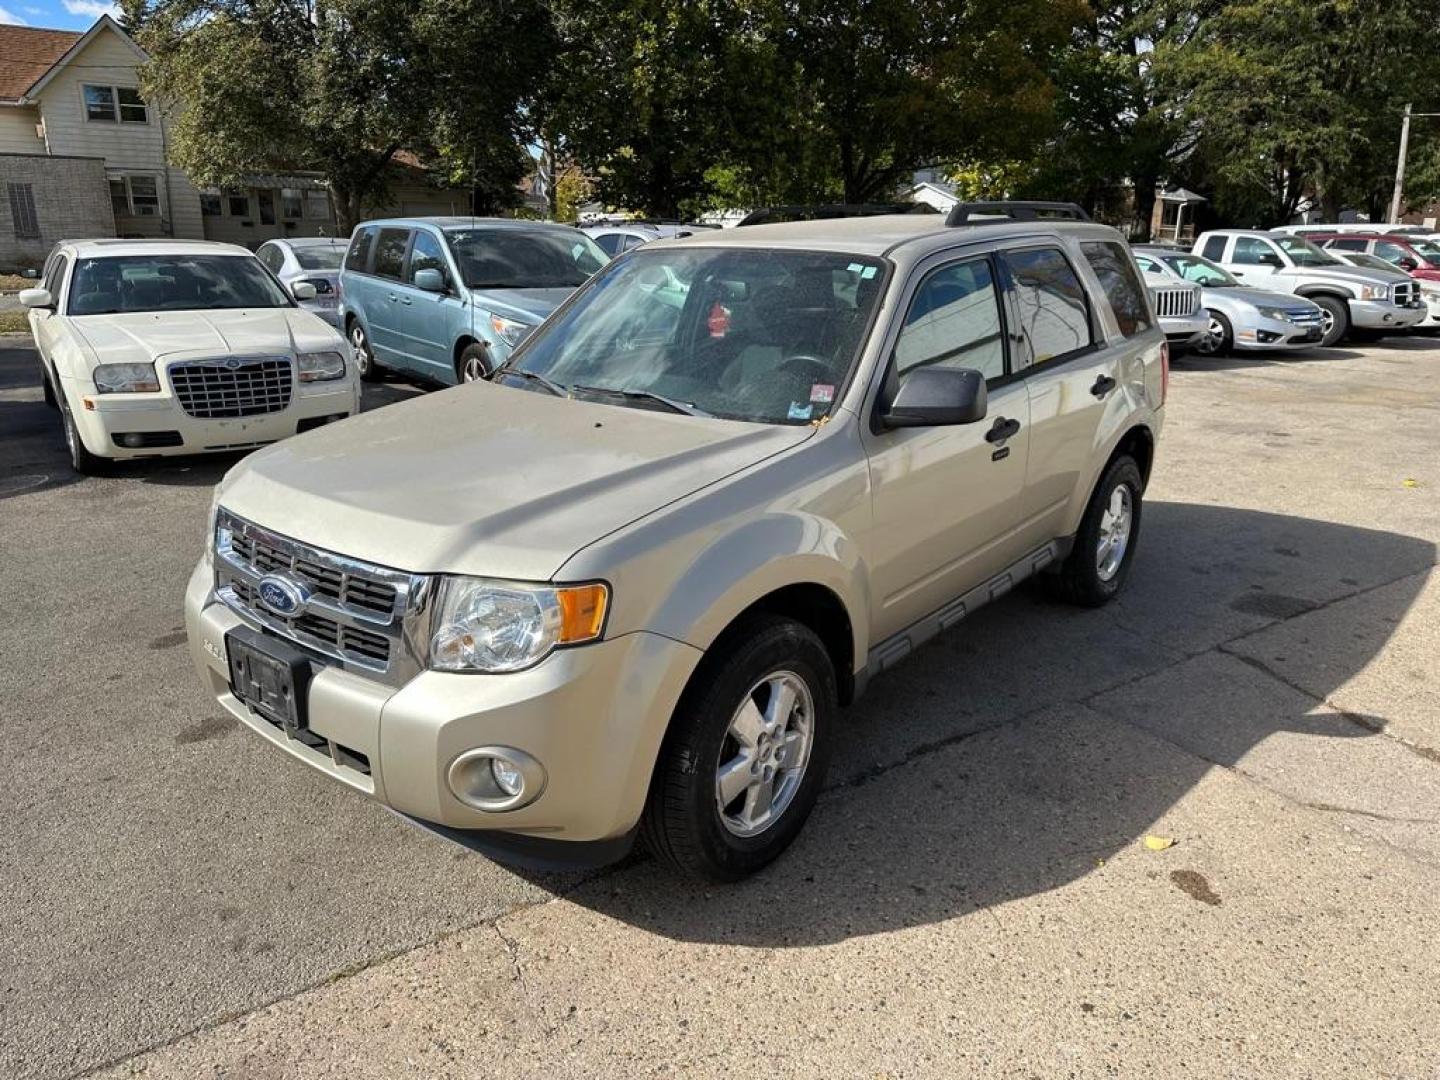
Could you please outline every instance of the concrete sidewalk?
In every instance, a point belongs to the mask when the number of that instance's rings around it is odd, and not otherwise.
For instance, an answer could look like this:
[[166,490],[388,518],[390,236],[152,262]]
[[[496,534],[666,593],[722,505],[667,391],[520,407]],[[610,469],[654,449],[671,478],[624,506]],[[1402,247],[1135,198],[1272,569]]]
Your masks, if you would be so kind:
[[[991,1076],[1440,1077],[1440,674],[1440,585],[1432,580],[1440,529],[1440,352],[1420,341],[1271,362],[1178,363],[1162,460],[1149,496],[1143,554],[1124,600],[1099,613],[1060,612],[1030,593],[1007,599],[882,678],[850,716],[831,787],[794,851],[757,879],[733,888],[683,885],[643,858],[516,910],[120,1063],[105,1076],[190,1077],[930,1077]],[[1176,840],[1166,851],[1145,848],[1147,834]]]

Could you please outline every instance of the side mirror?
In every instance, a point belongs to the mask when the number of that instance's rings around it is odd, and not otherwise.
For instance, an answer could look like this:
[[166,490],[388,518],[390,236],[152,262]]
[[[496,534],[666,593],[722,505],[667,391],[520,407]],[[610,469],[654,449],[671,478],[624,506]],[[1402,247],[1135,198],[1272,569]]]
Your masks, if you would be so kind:
[[985,377],[977,369],[917,368],[906,375],[892,401],[881,409],[880,420],[886,428],[962,425],[976,422],[986,417],[988,406]]
[[418,288],[425,291],[437,293],[442,293],[446,291],[446,283],[444,274],[439,269],[425,268],[415,272],[412,283]]
[[17,294],[23,307],[31,309],[43,309],[54,310],[55,306],[54,300],[49,290],[42,287],[23,289]]
[[1403,257],[1397,261],[1398,267],[1408,273],[1418,269],[1419,265],[1417,261],[1408,257]]
[[1259,256],[1258,261],[1259,264],[1269,266],[1276,269],[1283,268],[1283,263],[1279,256],[1272,253],[1264,253]]
[[292,283],[290,290],[294,298],[298,301],[305,301],[312,300],[317,296],[317,291],[315,285],[308,281],[301,280]]

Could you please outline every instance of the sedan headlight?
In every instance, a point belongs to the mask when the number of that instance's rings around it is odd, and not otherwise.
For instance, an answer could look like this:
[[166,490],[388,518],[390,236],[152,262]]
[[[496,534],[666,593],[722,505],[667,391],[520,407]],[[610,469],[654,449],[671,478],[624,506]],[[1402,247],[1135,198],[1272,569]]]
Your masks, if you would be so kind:
[[1360,298],[1363,300],[1378,300],[1383,301],[1388,299],[1390,294],[1390,290],[1388,286],[1382,285],[1361,285]]
[[345,372],[345,364],[343,356],[337,352],[297,353],[299,381],[304,382],[326,381],[341,378]]
[[599,583],[564,587],[455,577],[445,580],[430,648],[430,667],[440,671],[498,673],[516,671],[537,664],[559,646],[578,644],[599,639],[608,605],[608,587]]
[[1288,313],[1280,308],[1259,306],[1257,309],[1259,315],[1263,318],[1281,321],[1288,321]]
[[100,365],[95,368],[93,376],[98,394],[158,392],[160,388],[153,363],[118,363]]
[[493,331],[501,340],[512,347],[517,345],[535,328],[530,324],[508,319],[496,314],[490,314],[490,324]]

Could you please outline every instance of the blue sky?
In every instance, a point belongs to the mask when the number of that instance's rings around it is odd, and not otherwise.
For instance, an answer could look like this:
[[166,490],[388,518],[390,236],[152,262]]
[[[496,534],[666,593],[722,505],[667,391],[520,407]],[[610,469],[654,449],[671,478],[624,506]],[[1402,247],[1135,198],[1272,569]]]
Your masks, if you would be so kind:
[[0,0],[0,22],[51,28],[84,30],[88,28],[101,15],[107,13],[118,17],[118,7],[100,0]]

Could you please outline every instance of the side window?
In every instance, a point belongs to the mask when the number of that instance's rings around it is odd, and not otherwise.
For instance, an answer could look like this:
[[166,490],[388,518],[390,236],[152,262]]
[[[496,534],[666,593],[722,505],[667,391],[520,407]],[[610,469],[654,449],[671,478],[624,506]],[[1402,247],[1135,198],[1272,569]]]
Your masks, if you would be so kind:
[[377,276],[401,280],[405,253],[410,233],[405,229],[380,229],[375,247],[373,273]]
[[1092,345],[1091,323],[1086,296],[1077,276],[1062,252],[1054,247],[1005,252],[1005,257],[1013,283],[1021,327],[1030,343],[1033,365],[1064,358]]
[[620,242],[624,239],[623,234],[615,233],[605,233],[591,238],[608,256],[613,258],[619,251]]
[[64,276],[68,260],[63,255],[56,255],[50,261],[45,270],[42,287],[49,291],[53,299],[58,303],[60,295],[60,289]]
[[[1273,246],[1263,239],[1252,237],[1237,237],[1232,262],[1241,265],[1259,265],[1279,262],[1279,257]],[[1264,256],[1272,256],[1268,261]]]
[[1355,239],[1343,238],[1326,242],[1321,246],[1349,251],[1363,252],[1367,246],[1367,242],[1362,239]]
[[645,239],[631,235],[623,237],[619,248],[620,252],[628,251],[645,243]]
[[[1107,242],[1087,242],[1081,244],[1082,252],[1099,279],[1111,306],[1122,334],[1129,337],[1149,329],[1152,325],[1144,289],[1125,250],[1118,244]],[[1154,273],[1161,273],[1161,267],[1154,265]],[[1137,255],[1137,262],[1145,257]]]
[[417,272],[422,269],[438,269],[448,282],[450,276],[442,253],[439,240],[426,231],[417,230],[411,250],[406,281],[413,283]]
[[351,242],[345,258],[345,269],[358,272],[368,272],[370,251],[372,246],[375,230],[370,228],[363,228],[356,231]]
[[998,294],[990,264],[985,258],[940,268],[930,273],[917,289],[895,347],[896,369],[901,381],[910,370],[926,365],[980,370],[990,380],[1006,375],[1005,345]]
[[283,265],[284,260],[283,255],[279,248],[271,243],[262,246],[257,255],[261,262],[273,273],[278,273]]
[[1226,236],[1213,236],[1207,239],[1203,249],[1203,256],[1214,261],[1222,261],[1226,244]]
[[1407,250],[1400,245],[1386,241],[1377,241],[1375,245],[1374,254],[1387,261],[1397,265],[1403,260],[1412,258]]

